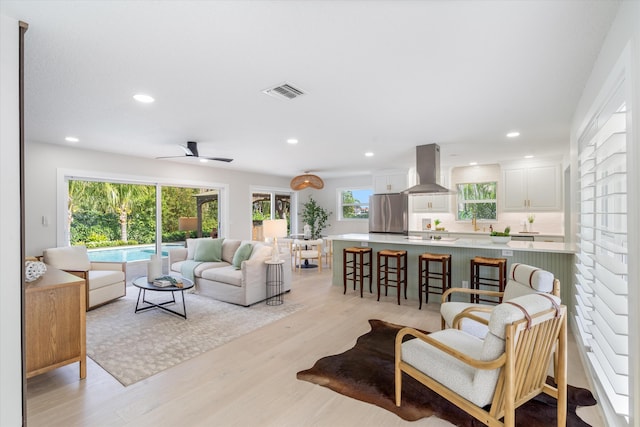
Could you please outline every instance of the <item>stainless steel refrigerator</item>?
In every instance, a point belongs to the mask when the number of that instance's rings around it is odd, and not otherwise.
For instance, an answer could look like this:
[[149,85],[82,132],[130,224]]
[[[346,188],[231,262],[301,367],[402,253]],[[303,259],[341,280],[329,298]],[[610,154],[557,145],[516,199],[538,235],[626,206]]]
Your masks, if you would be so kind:
[[408,195],[401,193],[395,193],[391,194],[375,194],[369,197],[369,233],[375,233],[408,234]]

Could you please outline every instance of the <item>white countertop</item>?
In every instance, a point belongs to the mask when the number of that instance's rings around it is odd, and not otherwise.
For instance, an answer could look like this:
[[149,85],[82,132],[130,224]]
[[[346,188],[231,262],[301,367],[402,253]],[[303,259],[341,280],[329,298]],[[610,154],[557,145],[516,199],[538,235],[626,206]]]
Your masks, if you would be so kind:
[[[419,235],[426,234],[424,235],[435,234],[443,234],[441,233],[452,235],[468,235],[472,234],[480,236],[489,236],[490,232],[488,231],[475,231],[477,232],[469,231],[458,231],[442,230],[438,231],[434,230],[410,230],[409,234]],[[510,234],[513,236],[548,237],[564,237],[564,234],[552,233],[524,232],[511,232]]]
[[491,241],[487,235],[475,239],[463,238],[437,240],[423,239],[418,236],[406,236],[394,234],[354,234],[332,235],[327,238],[339,241],[350,241],[406,245],[427,246],[442,246],[454,248],[506,249],[517,251],[542,252],[571,253],[576,253],[576,248],[574,244],[557,242],[511,241],[505,244],[496,244]]

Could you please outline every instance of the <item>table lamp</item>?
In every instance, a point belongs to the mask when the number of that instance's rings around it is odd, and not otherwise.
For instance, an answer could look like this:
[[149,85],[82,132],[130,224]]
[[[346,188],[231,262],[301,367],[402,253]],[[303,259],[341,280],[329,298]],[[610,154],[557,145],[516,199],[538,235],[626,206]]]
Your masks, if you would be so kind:
[[[178,227],[179,231],[185,231],[189,232],[198,229],[198,221],[197,217],[179,217],[178,222]],[[186,233],[186,238],[190,237],[190,233]]]
[[273,238],[272,262],[276,262],[280,260],[279,253],[279,249],[277,245],[277,237],[287,237],[287,219],[276,219],[274,220],[263,220],[263,234],[265,238]]

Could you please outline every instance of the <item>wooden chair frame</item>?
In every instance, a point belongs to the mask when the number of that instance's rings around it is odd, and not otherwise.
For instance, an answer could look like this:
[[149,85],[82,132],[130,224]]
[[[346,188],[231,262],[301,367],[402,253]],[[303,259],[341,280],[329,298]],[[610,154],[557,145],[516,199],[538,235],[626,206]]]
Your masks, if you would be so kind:
[[[539,394],[544,393],[557,399],[557,427],[564,427],[566,423],[567,407],[567,331],[566,306],[562,305],[558,311],[553,308],[532,316],[530,325],[523,319],[507,325],[505,337],[505,352],[496,359],[489,361],[480,361],[456,350],[413,328],[404,328],[397,334],[395,344],[395,387],[396,405],[401,407],[402,373],[404,372],[414,378],[487,426],[506,426],[510,427],[515,425],[515,409]],[[407,335],[415,337],[435,347],[475,369],[491,369],[502,368],[489,411],[477,406],[440,383],[434,380],[412,366],[402,361],[402,339]],[[547,371],[554,348],[557,356],[556,388],[546,384]]]
[[[487,304],[482,304],[478,303],[476,307],[469,307],[462,311],[454,318],[452,326],[454,328],[458,328],[459,322],[464,318],[468,318],[483,324],[487,325],[488,323],[487,319],[473,315],[473,312],[491,312],[495,306]],[[444,292],[441,299],[441,303],[445,303],[452,293],[467,294],[469,295],[473,301],[473,295],[482,295],[502,298],[504,296],[504,292],[477,289],[463,288],[450,288]],[[556,277],[553,282],[553,288],[551,294],[559,298],[560,298],[560,281]],[[446,327],[445,319],[441,316],[441,329],[445,329]]]

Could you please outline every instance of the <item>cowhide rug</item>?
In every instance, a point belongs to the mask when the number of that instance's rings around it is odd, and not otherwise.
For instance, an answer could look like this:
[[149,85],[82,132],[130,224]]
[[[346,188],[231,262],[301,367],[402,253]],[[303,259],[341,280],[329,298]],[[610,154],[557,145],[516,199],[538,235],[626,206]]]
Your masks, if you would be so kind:
[[[405,374],[403,380],[402,407],[396,408],[394,394],[394,350],[395,336],[402,326],[389,323],[379,320],[369,320],[372,330],[358,338],[355,346],[341,354],[325,357],[317,361],[312,368],[297,373],[297,378],[327,387],[339,393],[386,409],[406,420],[411,421],[435,415],[458,426],[481,426],[482,424],[437,394]],[[556,425],[556,400],[543,394],[518,408],[516,414],[516,425],[524,427],[545,427]],[[597,403],[589,390],[568,386],[568,403],[567,426],[572,427],[589,426],[576,415],[577,406],[589,406]]]

